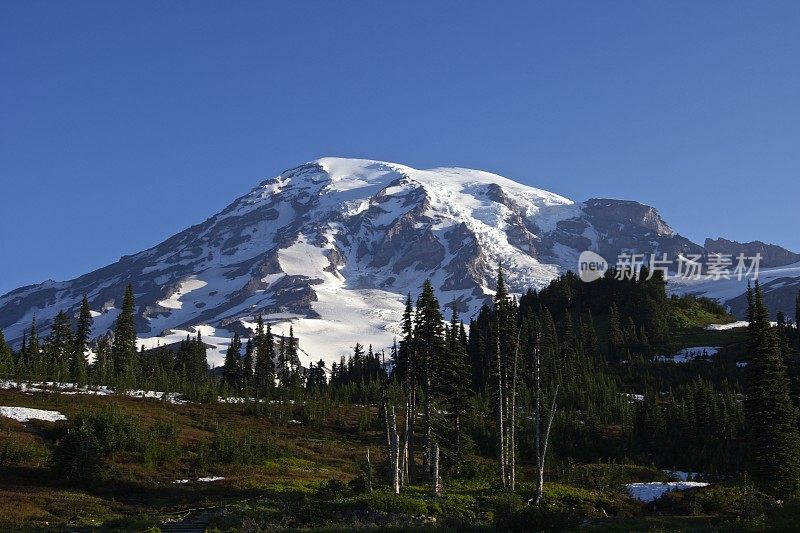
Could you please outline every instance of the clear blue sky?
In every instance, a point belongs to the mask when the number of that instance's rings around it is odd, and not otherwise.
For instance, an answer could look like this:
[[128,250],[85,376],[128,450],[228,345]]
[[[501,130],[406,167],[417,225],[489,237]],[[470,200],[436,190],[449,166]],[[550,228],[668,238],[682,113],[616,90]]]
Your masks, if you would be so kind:
[[600,196],[635,199],[656,206],[671,225],[694,240],[722,236],[740,240],[763,239],[800,251],[800,2],[669,1],[587,2],[382,2],[378,1],[204,2],[49,2],[6,0],[0,3],[0,294],[22,284],[73,277],[160,242],[173,233],[207,218],[263,179],[311,159],[329,155],[383,159],[418,167],[461,166],[484,169],[579,200]]

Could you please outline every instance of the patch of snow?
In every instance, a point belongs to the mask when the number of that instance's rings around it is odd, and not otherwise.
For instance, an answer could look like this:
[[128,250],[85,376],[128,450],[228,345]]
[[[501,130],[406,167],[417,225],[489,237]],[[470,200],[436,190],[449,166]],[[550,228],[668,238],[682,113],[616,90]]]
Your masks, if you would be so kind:
[[[58,392],[67,395],[73,395],[77,394],[106,396],[116,394],[116,390],[109,386],[79,387],[74,383],[41,382],[37,383],[18,382],[7,380],[0,380],[0,389],[16,389],[25,392]],[[165,392],[157,391],[130,390],[123,393],[134,398],[164,399]],[[187,404],[185,400],[180,399],[178,393],[166,393],[166,399],[169,403],[176,404]]]
[[207,477],[202,477],[197,479],[198,482],[213,482],[223,480],[226,478],[219,476],[209,476]]
[[671,482],[662,482],[630,483],[625,485],[632,498],[647,503],[654,501],[658,499],[668,492],[708,486],[709,484],[704,482],[684,481],[673,481]]
[[157,305],[171,309],[181,309],[184,302],[180,299],[191,292],[201,288],[207,285],[207,282],[200,280],[195,276],[190,276],[179,284],[178,288],[166,299],[161,300],[157,302]]
[[713,331],[728,330],[736,328],[745,327],[749,326],[749,322],[745,320],[722,324],[709,324],[703,329]]
[[44,410],[32,408],[18,407],[12,407],[0,406],[0,416],[10,418],[22,422],[27,422],[32,419],[48,421],[53,422],[62,420],[66,420],[66,416],[57,411]]
[[702,346],[698,347],[692,347],[681,349],[675,356],[658,356],[654,357],[654,361],[662,362],[685,363],[696,360],[707,360],[717,354],[720,347],[706,346]]
[[645,400],[645,399],[644,395],[638,394],[627,393],[623,393],[623,395],[627,396],[630,400],[632,402],[641,402]]

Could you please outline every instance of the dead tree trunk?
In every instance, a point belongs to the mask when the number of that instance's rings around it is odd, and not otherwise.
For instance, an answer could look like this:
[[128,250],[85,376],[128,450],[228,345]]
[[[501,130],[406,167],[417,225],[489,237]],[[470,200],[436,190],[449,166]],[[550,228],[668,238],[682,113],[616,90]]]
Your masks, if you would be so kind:
[[541,432],[541,397],[542,393],[541,380],[541,368],[539,342],[540,336],[537,331],[534,347],[535,383],[536,389],[534,413],[535,451],[538,478],[537,483],[536,495],[527,502],[538,504],[542,501],[544,478],[544,471],[546,454],[550,431],[556,410],[556,400],[559,387],[557,385],[554,391],[552,402],[548,417],[547,427],[543,436]]
[[509,483],[511,491],[515,490],[516,476],[515,477],[516,465],[515,435],[516,421],[516,407],[517,385],[517,374],[520,334],[518,331],[513,370],[512,387],[511,393],[512,397],[511,402],[511,407],[509,427]]
[[[387,381],[383,381],[381,389],[382,389],[381,402],[384,413],[386,434],[386,444],[387,458],[390,454],[391,443],[390,430],[389,410],[388,389],[387,391],[388,385]],[[385,362],[383,359],[383,353],[382,355],[382,364],[385,369]]]
[[535,501],[537,505],[541,502],[543,493],[544,471],[546,455],[550,431],[556,410],[556,399],[559,388],[557,384],[554,394],[549,414],[547,426],[544,434],[542,450],[540,455],[540,459],[537,465],[538,473],[538,480]]
[[395,494],[399,494],[400,490],[400,471],[398,462],[399,460],[399,451],[396,418],[394,407],[392,407],[390,417],[391,418],[390,425],[391,434],[390,435],[390,477],[392,490]]
[[400,478],[399,482],[401,487],[407,485],[408,473],[408,463],[407,465],[408,453],[409,421],[410,402],[407,398],[405,409],[405,421],[402,445],[400,447],[399,468],[400,474]]
[[408,479],[409,483],[415,482],[417,478],[416,474],[415,447],[414,434],[416,423],[416,415],[417,411],[416,404],[416,391],[415,389],[411,391],[410,399],[411,397],[409,419],[409,429],[407,437],[408,449],[407,467],[408,469]]
[[367,488],[369,492],[372,492],[372,467],[370,457],[370,450],[367,446],[366,453],[367,475]]
[[441,480],[439,476],[439,448],[438,443],[433,444],[432,457],[433,478],[432,485],[432,493],[434,497],[439,497],[441,494]]
[[430,368],[427,368],[425,382],[425,400],[423,406],[424,410],[425,438],[425,453],[423,457],[423,467],[426,476],[431,474],[432,458],[432,444],[431,421],[431,411],[432,407],[431,400],[431,396],[432,384],[430,374]]
[[502,486],[505,488],[507,484],[506,471],[506,455],[505,432],[504,417],[505,419],[504,405],[503,376],[500,349],[499,328],[498,326],[497,337],[497,361],[499,402],[498,400],[499,414],[500,460],[500,471]]

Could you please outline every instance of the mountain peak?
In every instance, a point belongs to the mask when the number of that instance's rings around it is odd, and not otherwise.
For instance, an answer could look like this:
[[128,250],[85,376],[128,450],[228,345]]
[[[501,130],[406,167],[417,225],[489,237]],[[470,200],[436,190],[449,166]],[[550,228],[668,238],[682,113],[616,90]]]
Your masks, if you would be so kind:
[[406,165],[373,160],[326,157],[300,165],[268,179],[218,213],[155,246],[73,280],[31,286],[0,296],[0,326],[10,341],[18,343],[35,313],[43,335],[58,310],[75,313],[85,293],[95,314],[95,336],[112,328],[125,287],[132,283],[137,303],[137,327],[141,342],[149,347],[202,327],[207,343],[217,339],[219,351],[208,358],[219,365],[228,338],[235,332],[248,336],[255,316],[262,315],[280,332],[292,325],[305,358],[334,360],[350,350],[356,341],[379,350],[390,346],[397,333],[406,293],[417,293],[424,279],[430,279],[441,301],[456,306],[467,321],[491,298],[497,265],[502,260],[508,286],[516,293],[543,286],[559,274],[576,267],[579,253],[591,249],[610,259],[622,252],[688,252],[703,248],[675,234],[652,207],[624,200],[593,199],[582,203],[484,171],[452,167],[419,170]]

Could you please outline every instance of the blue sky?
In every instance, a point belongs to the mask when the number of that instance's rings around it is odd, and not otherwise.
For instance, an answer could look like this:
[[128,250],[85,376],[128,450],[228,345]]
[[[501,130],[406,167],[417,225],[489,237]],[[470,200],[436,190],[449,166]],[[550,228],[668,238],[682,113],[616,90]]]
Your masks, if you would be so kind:
[[172,234],[210,216],[263,179],[306,161],[328,155],[398,161],[415,167],[460,166],[484,169],[579,200],[595,197],[630,198],[656,206],[675,229],[694,240],[720,236],[741,240],[760,239],[800,250],[800,31],[800,2],[641,2],[298,1],[294,2],[51,2],[8,0],[0,3],[0,279],[0,292],[45,279],[69,279],[157,243]]

